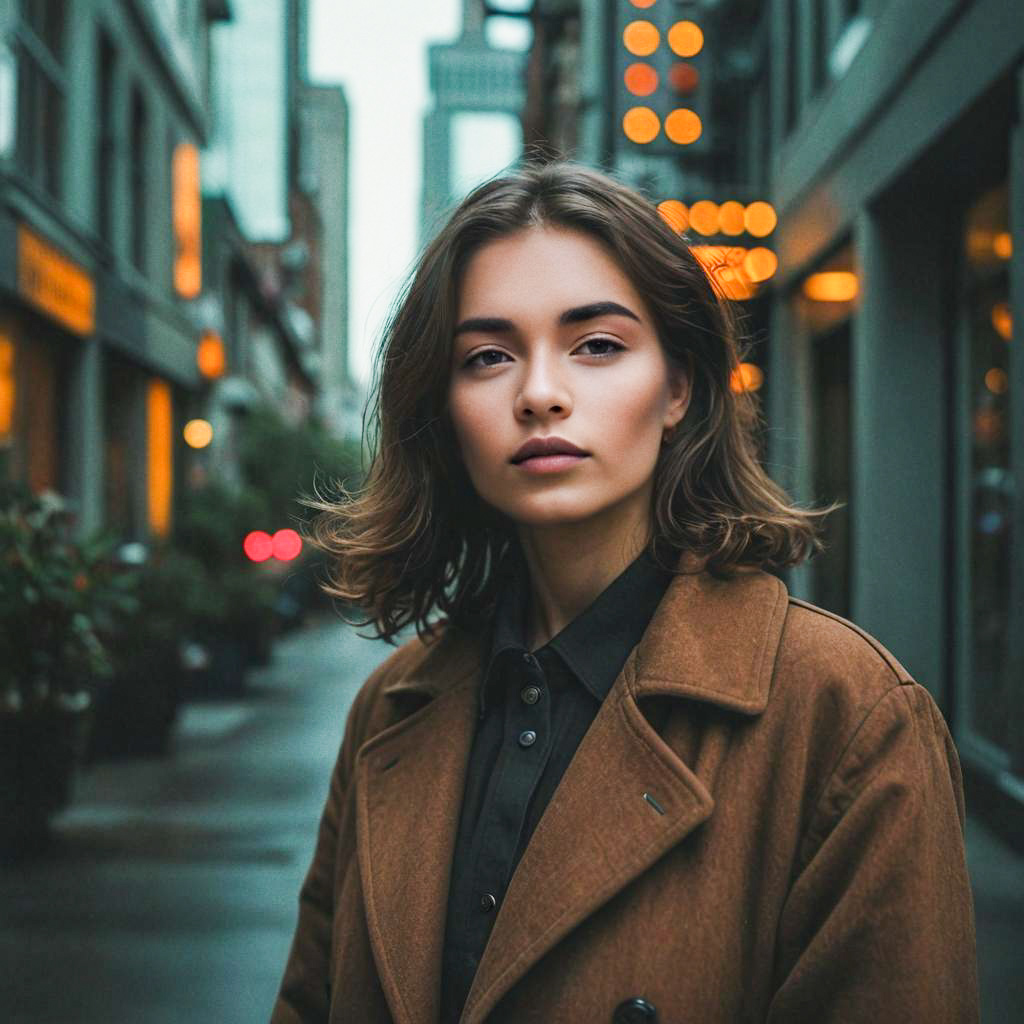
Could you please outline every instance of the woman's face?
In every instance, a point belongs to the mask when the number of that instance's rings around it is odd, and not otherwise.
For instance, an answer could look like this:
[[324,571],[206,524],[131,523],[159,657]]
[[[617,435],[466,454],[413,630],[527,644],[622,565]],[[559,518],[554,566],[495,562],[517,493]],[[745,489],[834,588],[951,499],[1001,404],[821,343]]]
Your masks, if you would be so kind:
[[[464,463],[479,497],[520,525],[537,527],[586,521],[607,514],[647,522],[650,512],[654,470],[664,431],[682,420],[689,398],[689,382],[682,372],[670,369],[647,305],[604,246],[586,233],[548,226],[528,228],[480,247],[466,266],[459,299],[449,390],[450,413]],[[538,438],[562,440],[585,454],[516,459],[523,444]]]

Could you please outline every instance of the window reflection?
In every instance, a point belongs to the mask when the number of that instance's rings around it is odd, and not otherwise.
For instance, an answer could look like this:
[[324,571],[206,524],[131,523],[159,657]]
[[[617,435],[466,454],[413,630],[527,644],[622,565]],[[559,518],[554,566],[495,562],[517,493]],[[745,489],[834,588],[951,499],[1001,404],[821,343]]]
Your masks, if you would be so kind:
[[1013,329],[1009,297],[1009,268],[1013,245],[1009,229],[1007,186],[1003,185],[982,195],[968,210],[965,233],[967,332],[966,386],[969,390],[970,474],[968,547],[970,576],[969,580],[971,725],[974,732],[1009,755],[1012,760],[1024,768],[1024,719],[1011,690],[1008,654],[1008,632],[1013,481],[1010,458],[1010,345]]

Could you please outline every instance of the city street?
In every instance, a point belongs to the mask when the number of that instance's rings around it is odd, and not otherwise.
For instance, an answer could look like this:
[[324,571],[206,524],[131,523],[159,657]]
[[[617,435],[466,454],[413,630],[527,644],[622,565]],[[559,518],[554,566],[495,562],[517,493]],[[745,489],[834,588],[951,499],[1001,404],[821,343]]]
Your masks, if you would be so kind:
[[[271,665],[254,673],[245,700],[186,704],[171,757],[103,762],[80,775],[73,804],[56,820],[54,849],[38,862],[0,870],[0,958],[4,965],[0,994],[0,1019],[11,1024],[179,1024],[183,1021],[252,1024],[268,1019],[294,927],[298,889],[312,852],[316,826],[351,697],[388,647],[356,637],[356,631],[328,617],[280,641]],[[1024,865],[979,823],[970,822],[969,844],[978,916],[984,1020],[996,1024],[1024,1019],[1024,997],[1017,942],[1024,920]]]

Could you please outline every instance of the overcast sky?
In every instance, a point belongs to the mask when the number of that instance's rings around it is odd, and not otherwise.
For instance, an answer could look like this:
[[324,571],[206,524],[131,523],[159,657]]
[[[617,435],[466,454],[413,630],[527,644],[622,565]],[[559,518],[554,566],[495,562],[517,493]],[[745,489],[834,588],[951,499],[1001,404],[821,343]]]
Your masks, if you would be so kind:
[[426,43],[455,39],[461,27],[461,0],[379,0],[355,4],[340,0],[312,0],[309,55],[310,73],[314,81],[343,84],[350,107],[350,166],[351,174],[349,256],[350,317],[349,322],[350,370],[359,380],[368,380],[372,351],[389,308],[416,255],[421,181],[423,115],[427,108],[428,93]]

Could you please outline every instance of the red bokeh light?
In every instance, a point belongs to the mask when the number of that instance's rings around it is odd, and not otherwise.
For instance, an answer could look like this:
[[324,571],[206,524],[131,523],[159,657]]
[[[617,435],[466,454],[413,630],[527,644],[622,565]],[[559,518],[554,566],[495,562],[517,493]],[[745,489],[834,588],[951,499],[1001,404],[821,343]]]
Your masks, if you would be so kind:
[[244,552],[252,562],[264,562],[274,555],[274,542],[268,533],[261,531],[252,531],[246,536],[243,544]]
[[683,95],[689,95],[696,91],[699,83],[699,72],[693,65],[685,62],[675,62],[669,72],[669,80],[672,87],[679,93]]
[[302,542],[298,533],[291,529],[281,529],[274,534],[272,542],[274,557],[282,561],[290,561],[298,556],[302,548]]

